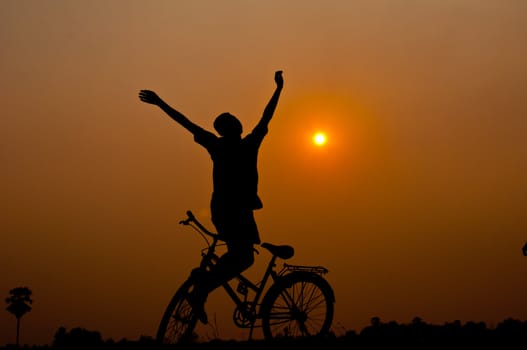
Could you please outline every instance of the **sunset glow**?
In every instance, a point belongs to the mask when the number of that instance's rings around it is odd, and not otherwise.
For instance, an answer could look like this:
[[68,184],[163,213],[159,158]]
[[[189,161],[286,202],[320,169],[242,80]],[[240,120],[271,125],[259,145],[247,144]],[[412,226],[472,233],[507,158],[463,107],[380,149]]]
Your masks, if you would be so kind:
[[327,137],[325,133],[319,132],[313,136],[313,141],[315,145],[320,146],[324,146],[327,142]]
[[[28,286],[33,292],[33,310],[20,321],[20,348],[53,343],[58,328],[85,327],[113,340],[155,337],[164,311],[176,291],[199,263],[206,242],[193,228],[179,224],[191,209],[209,230],[217,231],[210,215],[215,153],[202,146],[213,138],[195,139],[190,131],[165,113],[169,107],[206,131],[219,136],[213,122],[220,113],[229,112],[238,118],[249,149],[261,141],[258,162],[234,172],[228,187],[236,192],[258,173],[256,192],[263,205],[254,215],[262,243],[294,246],[294,256],[287,260],[276,257],[276,265],[323,266],[336,298],[332,330],[336,335],[362,331],[377,316],[382,326],[394,322],[411,325],[415,317],[429,324],[450,324],[458,320],[497,325],[506,318],[527,320],[527,257],[521,253],[527,238],[527,167],[526,45],[526,1],[354,1],[336,0],[327,5],[318,1],[76,1],[3,1],[0,13],[2,54],[0,58],[2,125],[0,129],[3,188],[0,215],[2,234],[0,297],[5,299],[12,288]],[[245,316],[220,287],[206,301],[209,338],[248,340]],[[17,340],[17,320],[4,303],[0,315],[0,350]],[[275,71],[283,70],[284,87],[262,142],[260,121],[276,87]],[[255,264],[246,272],[252,282],[259,281],[273,252],[256,243]],[[145,104],[137,96],[143,88],[154,92],[170,106]],[[255,327],[253,336],[258,342],[263,336],[263,327]],[[253,192],[241,205],[257,204]],[[241,153],[227,160],[238,163],[245,155]],[[221,242],[218,254],[228,248]]]

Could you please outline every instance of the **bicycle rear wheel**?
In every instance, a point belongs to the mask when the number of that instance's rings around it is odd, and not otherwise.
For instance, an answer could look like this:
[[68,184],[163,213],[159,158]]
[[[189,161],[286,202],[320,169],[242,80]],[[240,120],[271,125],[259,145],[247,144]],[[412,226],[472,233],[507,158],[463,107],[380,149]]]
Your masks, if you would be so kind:
[[298,337],[319,336],[325,335],[329,332],[333,320],[335,299],[333,290],[327,281],[319,275],[312,273],[294,272],[282,277],[270,288],[262,302],[261,313],[264,338],[269,339],[289,337],[294,338]]
[[193,282],[189,279],[183,283],[173,296],[166,309],[160,323],[157,334],[156,339],[160,344],[178,344],[193,341],[195,337],[193,333],[197,323],[198,319],[192,311],[192,307],[187,300],[187,296],[193,286]]

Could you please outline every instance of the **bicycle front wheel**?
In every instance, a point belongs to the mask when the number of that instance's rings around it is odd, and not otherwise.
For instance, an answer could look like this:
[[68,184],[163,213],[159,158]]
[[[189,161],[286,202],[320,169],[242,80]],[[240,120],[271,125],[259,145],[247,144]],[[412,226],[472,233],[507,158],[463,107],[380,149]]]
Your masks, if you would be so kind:
[[193,282],[189,279],[183,283],[173,296],[164,313],[159,326],[156,339],[160,344],[178,344],[193,341],[194,339],[194,330],[198,321],[198,319],[192,311],[192,307],[187,300],[187,296],[193,287]]
[[284,276],[270,288],[262,302],[261,312],[263,333],[266,339],[290,337],[292,338],[325,335],[329,332],[333,320],[335,300],[333,290],[327,281],[319,275],[311,273],[294,272]]

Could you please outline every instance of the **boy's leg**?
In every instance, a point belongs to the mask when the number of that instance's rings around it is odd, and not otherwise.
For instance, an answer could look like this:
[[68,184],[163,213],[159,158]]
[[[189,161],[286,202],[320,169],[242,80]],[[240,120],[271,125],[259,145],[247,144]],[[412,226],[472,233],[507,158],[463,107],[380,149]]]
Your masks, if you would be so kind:
[[249,268],[254,262],[254,251],[253,244],[244,242],[231,242],[227,244],[228,249],[226,253],[222,255],[215,266],[209,271],[207,280],[203,282],[205,287],[209,293],[213,290],[219,287],[224,283],[228,282],[242,272]]
[[254,254],[253,245],[243,242],[227,243],[228,251],[220,257],[216,265],[211,270],[206,272],[200,271],[196,271],[193,277],[195,282],[193,291],[188,295],[188,300],[196,314],[202,323],[207,324],[208,320],[204,307],[208,294],[225,283],[229,281],[248,268],[254,263]]

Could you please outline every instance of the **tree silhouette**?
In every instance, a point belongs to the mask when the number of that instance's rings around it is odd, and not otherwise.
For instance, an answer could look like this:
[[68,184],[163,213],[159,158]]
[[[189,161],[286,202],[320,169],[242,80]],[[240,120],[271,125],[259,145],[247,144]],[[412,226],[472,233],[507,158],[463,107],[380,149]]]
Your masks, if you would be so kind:
[[32,292],[28,287],[18,287],[10,290],[10,296],[7,298],[5,300],[8,305],[6,310],[15,315],[17,320],[16,339],[16,346],[19,347],[20,321],[21,317],[33,308],[29,305],[33,303],[31,298]]

